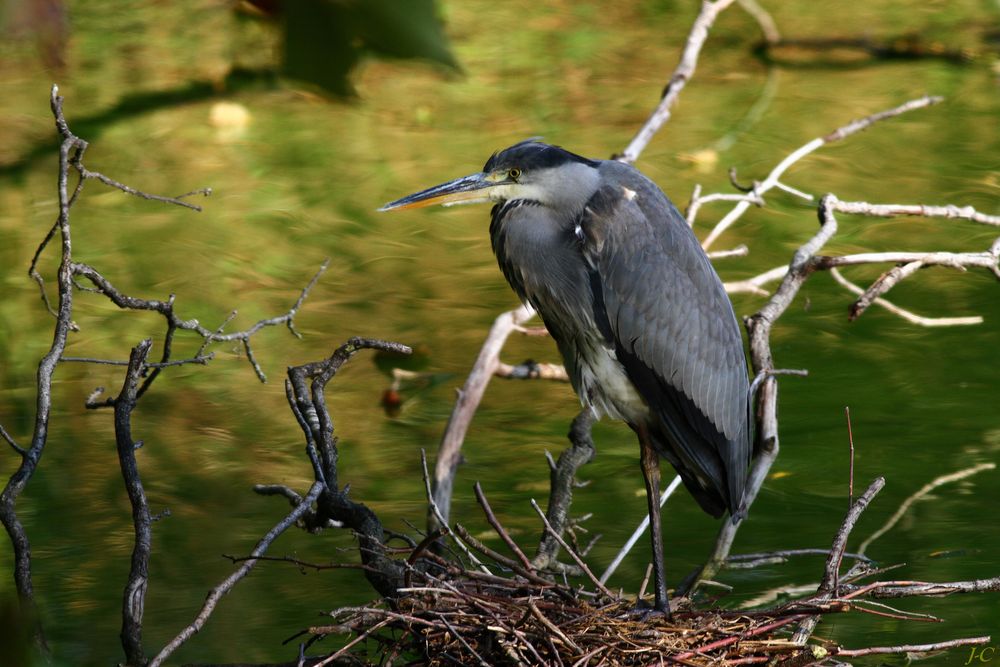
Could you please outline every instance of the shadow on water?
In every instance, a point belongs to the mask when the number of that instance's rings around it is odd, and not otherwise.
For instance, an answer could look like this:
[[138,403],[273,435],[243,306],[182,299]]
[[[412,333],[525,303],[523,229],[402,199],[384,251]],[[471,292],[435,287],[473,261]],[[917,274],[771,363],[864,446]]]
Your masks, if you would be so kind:
[[[236,94],[257,91],[275,90],[278,85],[278,74],[276,70],[267,68],[254,69],[234,67],[220,80],[212,81],[204,80],[187,82],[174,89],[123,94],[118,103],[103,111],[78,117],[73,123],[74,132],[90,141],[98,140],[108,127],[132,120],[142,115],[215,99],[226,99]],[[26,150],[23,156],[5,164],[0,164],[0,176],[17,177],[33,166],[39,159],[51,157],[53,150],[53,141],[41,141]]]

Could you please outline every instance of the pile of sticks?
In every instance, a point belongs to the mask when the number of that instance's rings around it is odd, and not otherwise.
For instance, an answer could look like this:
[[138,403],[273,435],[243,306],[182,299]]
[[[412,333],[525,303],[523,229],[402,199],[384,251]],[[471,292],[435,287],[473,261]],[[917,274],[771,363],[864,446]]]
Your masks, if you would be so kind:
[[[796,645],[783,630],[803,617],[804,610],[790,606],[783,610],[748,612],[692,609],[685,603],[668,618],[637,609],[635,600],[615,599],[559,585],[543,586],[511,578],[488,579],[466,570],[465,577],[423,575],[419,584],[401,592],[406,596],[367,607],[342,608],[333,613],[335,624],[310,628],[309,632],[317,637],[336,633],[355,633],[355,638],[327,659],[332,663],[350,654],[363,664],[490,665],[656,665],[661,660],[690,665],[727,665],[765,663],[777,658],[783,664],[809,664],[828,655],[828,650],[815,644]],[[825,611],[837,611],[835,605],[826,605]]]
[[[817,589],[805,597],[761,610],[720,609],[716,601],[694,603],[688,598],[673,599],[670,617],[643,608],[643,584],[637,597],[610,590],[594,577],[577,553],[560,538],[561,545],[577,564],[587,585],[572,586],[564,576],[560,583],[534,569],[502,528],[498,531],[518,558],[509,558],[480,543],[460,526],[438,530],[406,552],[407,578],[397,594],[365,607],[344,607],[331,612],[332,623],[307,629],[303,649],[329,635],[353,636],[341,649],[304,664],[314,667],[334,664],[425,665],[554,665],[568,667],[678,664],[699,666],[769,664],[799,667],[816,664],[842,665],[845,658],[888,653],[928,653],[956,647],[988,644],[990,637],[959,638],[932,644],[847,648],[812,634],[821,615],[852,612],[909,620],[939,620],[929,616],[895,609],[874,599],[1000,590],[1000,578],[970,582],[937,583],[890,580],[859,584],[859,580],[886,572],[867,562],[840,573],[849,534],[869,503],[885,484],[879,477],[853,502],[829,550],[823,575]],[[434,553],[430,547],[451,533],[473,564],[468,566]]]

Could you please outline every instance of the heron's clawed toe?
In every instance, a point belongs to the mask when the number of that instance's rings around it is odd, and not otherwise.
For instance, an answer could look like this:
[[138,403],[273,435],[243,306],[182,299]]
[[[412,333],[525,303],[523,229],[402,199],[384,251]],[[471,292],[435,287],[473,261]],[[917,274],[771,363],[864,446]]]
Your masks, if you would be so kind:
[[665,604],[662,609],[657,608],[656,606],[642,599],[638,599],[635,606],[628,612],[628,616],[632,619],[642,622],[651,622],[660,619],[671,620],[671,609],[669,604]]

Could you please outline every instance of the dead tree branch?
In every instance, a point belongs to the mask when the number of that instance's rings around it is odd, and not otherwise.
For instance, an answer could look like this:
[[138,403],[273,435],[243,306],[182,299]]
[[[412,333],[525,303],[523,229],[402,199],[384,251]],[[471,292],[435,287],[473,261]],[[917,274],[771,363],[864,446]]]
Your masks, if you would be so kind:
[[[487,386],[499,366],[499,355],[509,335],[535,315],[533,309],[526,304],[517,309],[504,313],[497,317],[481,348],[478,356],[462,389],[458,390],[457,398],[439,446],[434,470],[433,487],[434,502],[445,521],[449,518],[455,476],[461,459],[461,449],[466,434]],[[428,531],[441,527],[437,518],[428,514]]]
[[[386,537],[381,522],[372,510],[362,503],[353,501],[348,497],[346,489],[341,489],[338,475],[338,440],[325,399],[325,388],[339,370],[354,354],[364,349],[382,350],[402,354],[411,354],[411,348],[400,344],[381,340],[355,337],[339,347],[327,359],[289,368],[286,390],[290,407],[305,437],[306,453],[312,463],[315,481],[321,485],[315,511],[309,510],[301,518],[310,531],[320,531],[332,521],[352,529],[358,537],[362,562],[366,566],[365,574],[372,586],[383,595],[391,595],[404,584],[404,565],[388,557],[385,546]],[[292,492],[283,494],[289,498]]]
[[700,13],[693,24],[679,62],[662,93],[660,101],[648,119],[621,154],[613,158],[629,164],[633,164],[662,126],[670,119],[671,109],[689,80],[694,74],[701,50],[708,36],[709,31],[718,15],[732,4],[734,0],[702,0]]
[[[176,314],[173,294],[166,300],[143,299],[124,294],[94,268],[83,263],[72,263],[72,275],[86,278],[101,293],[121,309],[157,312],[164,317],[167,327],[163,345],[164,349],[160,362],[146,378],[139,390],[140,398],[170,360],[174,335],[178,330],[191,331],[202,337],[204,344],[239,341],[244,346],[248,362],[261,382],[266,382],[266,376],[253,354],[250,339],[263,328],[285,324],[295,336],[300,337],[294,326],[294,318],[307,296],[328,267],[330,260],[326,260],[300,293],[294,304],[284,314],[260,320],[245,330],[226,334],[222,333],[220,328],[213,330],[203,327],[197,319],[184,320]],[[93,409],[113,406],[113,398],[102,401],[88,401],[87,407]],[[204,347],[195,358],[201,357]],[[232,313],[225,322],[232,319]]]
[[145,600],[149,576],[148,568],[152,545],[152,518],[147,498],[142,484],[135,453],[137,446],[132,437],[131,418],[138,399],[139,382],[144,370],[144,364],[153,343],[147,338],[132,349],[128,368],[122,390],[115,400],[115,429],[118,458],[132,511],[134,542],[130,568],[123,596],[121,641],[128,665],[145,665],[146,660],[142,645],[142,628]]
[[[0,493],[0,518],[10,538],[13,550],[13,577],[22,613],[28,618],[37,618],[31,572],[31,551],[29,538],[16,512],[16,501],[36,471],[46,445],[52,401],[51,393],[53,376],[59,358],[63,353],[72,321],[73,294],[71,264],[70,196],[68,192],[68,175],[72,151],[82,152],[87,144],[70,132],[62,113],[62,98],[58,96],[58,88],[53,86],[49,100],[61,141],[57,184],[59,211],[54,230],[58,231],[61,243],[61,256],[57,274],[58,284],[58,300],[55,329],[52,344],[39,363],[37,375],[36,411],[33,431],[29,448],[19,451],[21,462]],[[36,643],[45,647],[40,625],[35,631]]]
[[273,541],[311,509],[312,504],[317,500],[323,490],[323,484],[317,481],[312,486],[300,504],[265,534],[250,553],[251,558],[243,562],[241,566],[222,582],[211,590],[203,606],[192,623],[185,627],[180,633],[164,646],[156,656],[148,663],[148,667],[158,667],[185,642],[201,630],[223,596],[230,592],[236,584],[250,572],[257,563],[257,558],[265,553]]
[[[708,250],[723,233],[744,214],[749,207],[760,202],[763,195],[780,183],[780,179],[789,168],[803,158],[825,145],[841,140],[864,130],[881,121],[892,118],[913,110],[924,108],[943,101],[943,97],[925,96],[907,102],[894,108],[855,120],[822,137],[815,138],[794,151],[775,166],[762,182],[756,184],[751,193],[753,197],[743,197],[712,229],[702,242],[702,247]],[[806,195],[811,201],[813,196]]]
[[546,513],[546,527],[551,529],[543,530],[533,563],[536,569],[546,569],[555,561],[561,542],[561,536],[568,523],[576,472],[583,465],[594,459],[596,451],[591,434],[591,429],[596,417],[590,407],[584,407],[573,421],[568,435],[571,445],[560,454],[557,462],[550,470],[550,495]]
[[[139,299],[122,293],[95,268],[72,260],[70,213],[87,181],[94,180],[137,197],[202,210],[182,199],[197,194],[210,194],[210,189],[200,190],[176,197],[164,197],[143,192],[84,166],[83,159],[88,143],[70,132],[57,86],[52,88],[50,104],[61,141],[58,177],[59,213],[56,222],[35,251],[28,273],[39,285],[45,304],[55,316],[55,331],[51,347],[38,365],[35,424],[30,447],[21,448],[10,434],[0,426],[0,434],[21,458],[21,465],[9,479],[0,498],[0,515],[14,548],[14,578],[24,617],[37,619],[32,588],[30,543],[15,510],[16,500],[36,470],[47,442],[52,402],[52,381],[58,362],[67,361],[128,366],[120,394],[98,404],[99,389],[87,400],[87,407],[113,407],[118,458],[132,510],[134,538],[131,565],[123,594],[121,641],[128,665],[146,665],[142,642],[143,620],[154,517],[151,513],[140,476],[135,452],[143,443],[132,438],[132,414],[140,398],[164,368],[192,363],[204,364],[215,356],[204,351],[209,343],[230,340],[243,342],[255,371],[263,381],[263,373],[252,357],[249,338],[263,327],[285,323],[294,334],[294,316],[326,267],[325,263],[300,294],[293,306],[283,315],[259,321],[245,331],[225,335],[221,332],[235,312],[215,332],[204,328],[195,320],[184,320],[175,314],[173,295],[166,301]],[[165,317],[167,325],[160,362],[147,362],[153,341],[146,339],[133,349],[128,363],[90,357],[63,357],[69,331],[78,331],[72,319],[74,288],[101,294],[123,309],[157,311]],[[37,266],[47,246],[58,234],[61,250],[57,279],[58,308],[52,310]],[[171,360],[173,337],[181,330],[191,330],[203,338],[202,346],[192,359]],[[196,632],[213,608],[217,597],[209,601],[190,632]],[[242,574],[218,587],[216,596],[226,593]],[[68,187],[70,169],[75,170],[79,178],[71,195]],[[37,644],[45,652],[40,622],[34,631]],[[265,548],[277,533],[263,539],[257,548]],[[296,517],[308,508],[314,498],[306,500],[305,507],[293,513]],[[86,278],[94,287],[81,286],[75,279]]]

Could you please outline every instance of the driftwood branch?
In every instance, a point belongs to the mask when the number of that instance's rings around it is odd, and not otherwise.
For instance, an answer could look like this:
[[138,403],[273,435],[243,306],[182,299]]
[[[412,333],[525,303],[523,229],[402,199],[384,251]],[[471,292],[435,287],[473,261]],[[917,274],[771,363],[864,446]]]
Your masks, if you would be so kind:
[[692,26],[679,62],[662,93],[660,101],[648,119],[620,155],[614,158],[630,164],[635,162],[660,128],[670,119],[672,107],[676,102],[685,86],[694,74],[701,50],[708,36],[708,32],[719,14],[731,5],[734,0],[702,0],[700,12]]
[[813,139],[792,152],[774,167],[764,180],[754,186],[751,197],[743,197],[723,218],[718,221],[702,242],[702,247],[708,250],[722,234],[732,226],[751,206],[760,202],[763,195],[780,183],[780,179],[790,167],[800,160],[823,146],[846,138],[864,130],[881,121],[895,117],[913,110],[924,108],[943,101],[942,97],[926,96],[905,103],[896,107],[852,121],[824,136]]
[[[438,449],[433,478],[433,500],[446,523],[449,517],[455,476],[461,459],[461,448],[475,412],[490,381],[500,364],[499,355],[508,337],[522,325],[534,316],[534,311],[525,304],[517,309],[504,313],[497,317],[483,344],[466,382],[460,390]],[[429,531],[441,527],[438,518],[429,513],[428,518]]]

